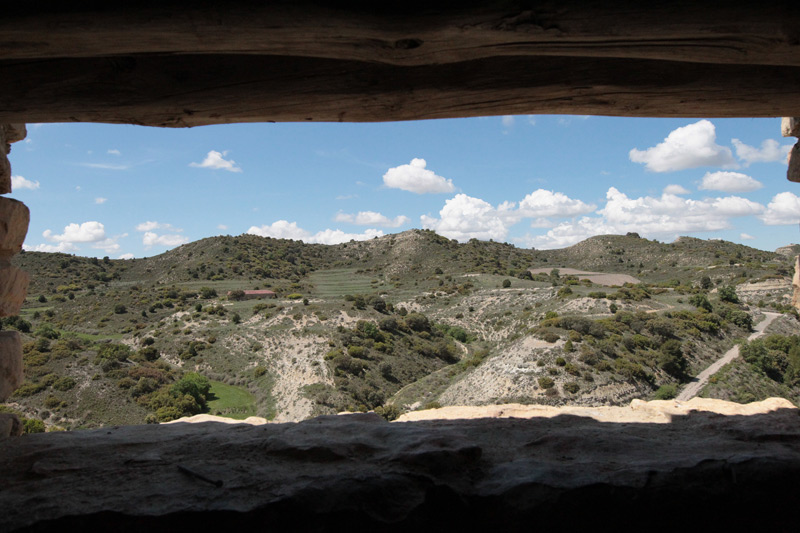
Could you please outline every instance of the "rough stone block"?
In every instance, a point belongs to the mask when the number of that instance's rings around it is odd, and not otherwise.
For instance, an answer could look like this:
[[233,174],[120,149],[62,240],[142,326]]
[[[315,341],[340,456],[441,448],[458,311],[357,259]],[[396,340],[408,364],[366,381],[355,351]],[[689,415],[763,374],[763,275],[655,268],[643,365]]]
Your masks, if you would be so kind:
[[29,279],[28,274],[16,267],[8,265],[0,266],[0,316],[13,316],[18,314],[27,294],[27,290]]
[[23,383],[23,363],[21,338],[19,332],[15,331],[0,331],[0,402],[4,401]]
[[6,154],[6,150],[1,148],[7,146],[2,138],[0,138],[0,194],[7,194],[11,192],[11,166]]
[[0,413],[0,440],[7,438],[22,435],[23,427],[21,422],[17,416],[9,413]]
[[26,125],[24,124],[6,124],[2,126],[5,130],[5,143],[12,143],[20,141],[26,138],[27,134]]
[[7,259],[20,252],[27,233],[30,219],[30,213],[28,207],[20,201],[9,198],[0,197],[0,260]]
[[800,142],[795,144],[789,154],[788,159],[787,180],[794,182],[800,182]]
[[783,117],[781,124],[781,131],[783,137],[800,137],[800,117]]

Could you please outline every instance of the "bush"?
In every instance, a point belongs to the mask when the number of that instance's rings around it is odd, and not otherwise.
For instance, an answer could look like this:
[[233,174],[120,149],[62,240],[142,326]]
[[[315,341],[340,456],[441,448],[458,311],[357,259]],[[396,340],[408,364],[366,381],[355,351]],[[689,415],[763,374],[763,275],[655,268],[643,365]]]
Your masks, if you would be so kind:
[[504,279],[502,283],[502,287],[505,288],[509,288],[511,285],[511,281],[508,279]]
[[53,383],[53,388],[60,391],[66,391],[70,390],[76,386],[76,382],[73,378],[68,376],[63,376]]
[[555,384],[554,380],[549,377],[546,376],[538,378],[538,384],[541,388],[546,390],[552,388]]
[[200,294],[202,299],[207,299],[216,298],[218,295],[216,290],[212,288],[206,287],[202,287],[200,290]]
[[291,293],[286,296],[287,299],[294,300],[299,300],[303,298],[302,294],[298,293]]
[[563,387],[565,391],[571,394],[575,394],[576,393],[580,390],[580,385],[576,382],[569,382],[563,385],[565,386]]
[[231,291],[228,295],[228,299],[234,301],[239,301],[244,300],[245,296],[245,294],[243,290],[233,290],[235,291]]
[[740,303],[734,287],[730,286],[726,286],[719,289],[719,297],[721,301],[726,301],[732,303]]
[[125,305],[121,304],[117,304],[114,308],[114,313],[117,314],[123,314],[127,313],[127,310]]
[[677,386],[674,384],[667,384],[660,387],[655,394],[655,399],[660,400],[667,400],[675,398],[677,395]]

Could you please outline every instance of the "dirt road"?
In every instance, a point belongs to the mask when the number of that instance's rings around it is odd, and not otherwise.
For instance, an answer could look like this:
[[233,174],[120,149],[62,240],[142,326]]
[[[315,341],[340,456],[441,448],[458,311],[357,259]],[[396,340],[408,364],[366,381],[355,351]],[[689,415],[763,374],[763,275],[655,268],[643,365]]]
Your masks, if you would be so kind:
[[[708,382],[709,378],[721,369],[725,365],[729,363],[734,359],[739,356],[739,346],[736,345],[725,353],[722,357],[707,368],[689,383],[685,387],[675,399],[679,401],[688,401],[697,395]],[[763,312],[766,318],[755,326],[755,331],[747,339],[752,340],[764,335],[764,331],[771,322],[781,315],[779,313]]]

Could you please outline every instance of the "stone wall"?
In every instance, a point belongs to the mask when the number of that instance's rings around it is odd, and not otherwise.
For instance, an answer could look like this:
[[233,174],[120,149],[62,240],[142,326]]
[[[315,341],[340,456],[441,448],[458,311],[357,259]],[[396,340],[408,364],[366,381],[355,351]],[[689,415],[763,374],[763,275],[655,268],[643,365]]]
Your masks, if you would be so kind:
[[[29,209],[22,203],[9,197],[0,197],[0,318],[17,315],[26,297],[29,278],[26,273],[10,264],[10,259],[21,250],[29,225]],[[23,372],[22,349],[20,335],[18,331],[0,331],[0,402],[5,401],[23,381]],[[10,150],[10,144],[24,139],[26,135],[25,124],[0,124],[0,194],[12,193],[12,180],[11,167],[8,157]],[[19,421],[12,415],[0,414],[0,438],[21,432]]]

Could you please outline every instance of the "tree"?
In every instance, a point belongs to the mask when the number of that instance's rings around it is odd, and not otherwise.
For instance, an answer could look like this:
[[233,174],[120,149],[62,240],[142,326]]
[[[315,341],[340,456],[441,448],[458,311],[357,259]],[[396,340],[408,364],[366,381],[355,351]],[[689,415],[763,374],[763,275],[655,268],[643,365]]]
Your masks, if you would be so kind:
[[122,304],[116,304],[114,308],[114,313],[117,314],[125,314],[127,311],[126,306]]
[[502,283],[502,287],[505,288],[509,288],[511,285],[511,281],[508,279],[504,279]]
[[172,389],[173,394],[184,395],[190,395],[201,407],[205,407],[207,398],[210,391],[210,382],[206,377],[194,372],[186,373],[178,382],[173,384]]
[[243,300],[244,300],[245,296],[245,294],[243,290],[234,290],[229,293],[228,298],[230,300],[238,301]]
[[217,297],[218,295],[216,290],[212,288],[206,287],[202,287],[200,290],[201,294],[201,298],[205,299],[209,299]]
[[712,286],[712,282],[709,276],[703,276],[701,279],[700,284],[702,289],[707,290],[711,288]]
[[726,286],[719,289],[719,297],[721,301],[725,301],[733,303],[740,303],[734,287],[730,286]]

